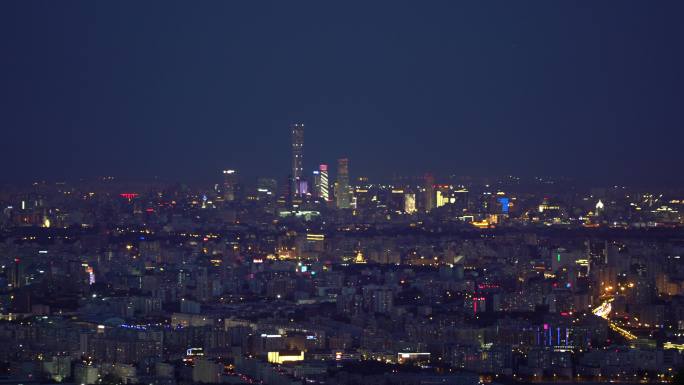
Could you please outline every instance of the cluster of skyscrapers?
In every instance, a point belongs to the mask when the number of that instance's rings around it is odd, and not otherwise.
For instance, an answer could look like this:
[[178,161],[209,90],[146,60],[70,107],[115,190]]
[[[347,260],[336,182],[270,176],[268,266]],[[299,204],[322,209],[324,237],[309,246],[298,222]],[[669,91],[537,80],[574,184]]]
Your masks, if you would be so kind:
[[[350,179],[349,159],[345,157],[336,160],[336,170],[325,163],[319,163],[310,174],[305,171],[304,155],[305,141],[305,126],[301,123],[294,123],[289,126],[291,138],[291,169],[284,184],[270,178],[258,178],[254,199],[273,202],[286,211],[299,210],[306,204],[315,203],[338,209],[363,209],[374,203],[380,206],[387,206],[404,213],[429,212],[434,209],[464,198],[455,196],[459,191],[451,192],[453,186],[436,184],[434,176],[428,173],[418,179],[418,184],[389,186],[391,198],[382,193],[378,195],[377,187],[368,182],[367,178],[360,178],[355,183]],[[223,182],[214,186],[224,202],[234,202],[240,200],[243,186],[239,181],[238,172],[234,169],[223,169]]]
[[[299,123],[290,125],[292,142],[292,169],[290,177],[290,197],[294,202],[308,196],[320,199],[322,201],[332,203],[334,198],[334,202],[337,208],[350,208],[352,203],[352,194],[349,176],[349,160],[346,158],[341,158],[337,160],[337,178],[334,184],[334,189],[330,189],[329,169],[327,164],[323,163],[319,164],[317,169],[313,171],[311,180],[304,175],[304,137],[305,129],[303,124]],[[314,186],[311,190],[309,186]]]

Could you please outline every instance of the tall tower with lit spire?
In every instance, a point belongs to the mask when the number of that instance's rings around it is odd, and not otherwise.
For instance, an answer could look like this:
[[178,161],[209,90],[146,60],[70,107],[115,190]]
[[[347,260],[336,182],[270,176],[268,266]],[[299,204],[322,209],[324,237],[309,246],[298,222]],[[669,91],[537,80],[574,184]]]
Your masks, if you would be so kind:
[[300,188],[303,175],[303,157],[304,135],[304,125],[300,123],[295,123],[290,126],[291,130],[292,144],[292,193],[295,196],[303,194]]

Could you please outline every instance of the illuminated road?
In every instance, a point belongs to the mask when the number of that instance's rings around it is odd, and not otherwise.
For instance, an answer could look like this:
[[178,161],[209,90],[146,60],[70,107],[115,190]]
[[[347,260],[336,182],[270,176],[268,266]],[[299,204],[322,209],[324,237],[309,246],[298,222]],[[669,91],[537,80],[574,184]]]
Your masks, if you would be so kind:
[[633,340],[638,337],[625,329],[620,327],[610,320],[609,316],[612,310],[611,302],[613,301],[613,297],[604,301],[603,303],[592,310],[593,314],[605,319],[608,321],[610,328],[618,333],[628,340]]

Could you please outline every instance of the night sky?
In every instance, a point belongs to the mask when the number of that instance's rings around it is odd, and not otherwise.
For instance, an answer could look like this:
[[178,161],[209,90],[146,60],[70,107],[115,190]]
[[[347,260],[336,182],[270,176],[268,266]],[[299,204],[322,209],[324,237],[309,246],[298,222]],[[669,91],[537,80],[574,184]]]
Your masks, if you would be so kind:
[[207,1],[178,3],[167,1],[0,1],[0,181],[79,178],[101,175],[141,178],[156,176],[181,180],[217,179],[221,168],[236,168],[244,175],[284,178],[290,169],[288,124],[301,121],[306,125],[305,166],[309,171],[320,162],[334,164],[336,157],[349,156],[351,176],[390,177],[395,174],[420,175],[429,170],[438,175],[546,175],[575,177],[598,183],[627,182],[684,184],[684,1],[424,1],[392,2]]

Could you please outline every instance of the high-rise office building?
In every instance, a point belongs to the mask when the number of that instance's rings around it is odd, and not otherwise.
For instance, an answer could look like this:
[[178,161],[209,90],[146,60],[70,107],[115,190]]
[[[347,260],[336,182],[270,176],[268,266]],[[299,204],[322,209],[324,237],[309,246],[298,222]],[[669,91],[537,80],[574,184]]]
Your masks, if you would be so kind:
[[318,191],[317,190],[318,195],[322,200],[327,202],[330,200],[329,187],[329,179],[328,168],[327,164],[319,164],[319,177],[320,183],[317,187]]
[[408,214],[412,214],[416,212],[416,198],[415,200],[416,195],[413,193],[405,193],[404,196],[404,212]]
[[307,195],[309,192],[308,185],[308,181],[304,179],[302,179],[298,181],[298,195],[303,196],[303,195]]
[[299,123],[291,124],[292,148],[292,195],[301,195],[300,187],[300,183],[303,179],[303,157],[304,135],[304,125]]
[[349,160],[346,158],[342,158],[338,160],[337,180],[335,193],[336,197],[337,207],[341,209],[351,208],[351,192],[349,182]]
[[232,169],[223,170],[223,198],[227,201],[234,201],[236,197],[237,181],[237,171]]
[[[405,191],[400,188],[393,188],[389,193],[386,199],[386,203],[388,208],[393,211],[398,212],[403,212],[405,207]],[[358,199],[357,202],[358,205]]]
[[278,184],[276,180],[272,178],[267,178],[261,177],[257,179],[257,188],[259,192],[264,192],[274,196],[277,195],[278,190],[277,189]]
[[14,288],[19,288],[24,286],[25,282],[24,265],[19,258],[14,258],[14,264],[10,265],[8,270],[9,274],[8,280],[10,285]]
[[435,206],[435,199],[434,178],[431,173],[426,173],[424,179],[424,187],[425,191],[424,202],[424,208],[426,212],[431,211]]
[[262,178],[257,178],[257,196],[263,207],[266,212],[273,213],[275,204],[278,196],[278,185],[276,180],[271,178]]
[[451,194],[451,189],[449,185],[438,185],[434,190],[436,199],[434,207],[441,207],[448,204],[453,203],[454,199],[450,196]]
[[320,171],[318,170],[314,170],[313,173],[313,188],[312,195],[316,197],[320,197],[320,185],[321,181],[320,176]]

